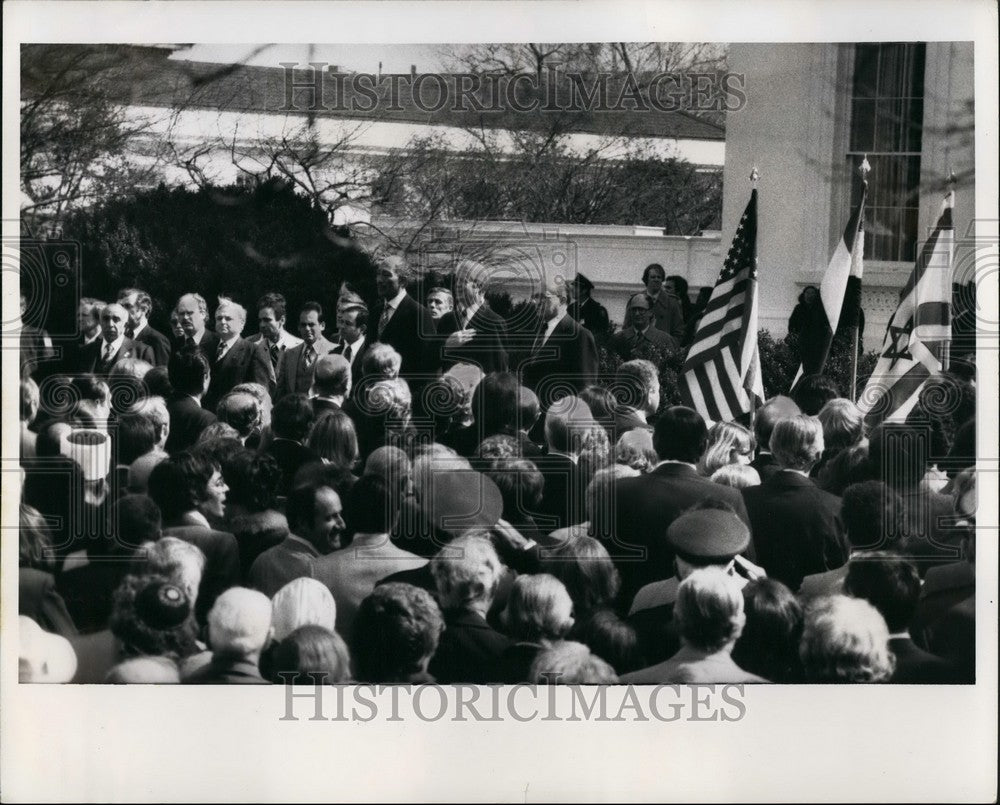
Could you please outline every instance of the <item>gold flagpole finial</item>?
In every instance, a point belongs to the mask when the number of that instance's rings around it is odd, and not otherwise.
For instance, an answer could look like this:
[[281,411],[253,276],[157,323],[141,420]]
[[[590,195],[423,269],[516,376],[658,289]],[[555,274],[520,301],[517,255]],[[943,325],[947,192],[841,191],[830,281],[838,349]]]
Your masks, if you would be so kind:
[[863,181],[867,181],[867,175],[872,169],[868,159],[867,153],[863,155],[863,159],[858,169]]
[[754,187],[760,176],[760,174],[756,165],[754,165],[749,176],[749,180]]

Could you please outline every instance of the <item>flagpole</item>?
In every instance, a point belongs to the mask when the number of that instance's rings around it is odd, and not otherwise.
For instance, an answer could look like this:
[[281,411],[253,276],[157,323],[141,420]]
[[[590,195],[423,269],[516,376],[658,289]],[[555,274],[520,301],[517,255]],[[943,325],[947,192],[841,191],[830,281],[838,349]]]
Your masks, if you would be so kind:
[[[856,318],[852,326],[851,349],[851,367],[850,400],[857,400],[857,383],[858,363],[859,341],[859,318]],[[871,169],[866,153],[858,169],[859,174],[861,175],[863,185],[867,188],[867,176]],[[859,223],[863,227],[863,220]],[[859,313],[860,311],[860,298],[859,301]]]
[[[951,341],[950,337],[944,341],[942,346],[941,361],[941,366],[942,372],[948,371],[950,363],[950,347]],[[949,171],[948,192],[953,197],[956,183],[956,177],[954,171]],[[953,297],[954,293],[954,273],[952,268],[952,275],[949,290]],[[952,257],[952,267],[954,266],[954,251]],[[949,297],[949,307],[953,299]],[[954,205],[954,198],[951,203]]]
[[[756,191],[760,174],[756,164],[754,164],[748,179],[750,183],[752,191]],[[749,430],[754,433],[757,407],[758,406],[752,404],[751,403],[749,415]]]

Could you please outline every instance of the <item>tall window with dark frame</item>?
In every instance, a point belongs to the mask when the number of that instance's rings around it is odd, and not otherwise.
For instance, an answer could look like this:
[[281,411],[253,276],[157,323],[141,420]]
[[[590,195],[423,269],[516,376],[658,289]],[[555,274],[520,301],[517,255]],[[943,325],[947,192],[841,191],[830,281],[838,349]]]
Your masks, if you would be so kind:
[[856,169],[865,153],[871,166],[866,214],[866,259],[912,263],[915,259],[917,242],[921,147],[924,99],[925,44],[911,44],[858,44],[856,48],[851,108],[850,146],[847,158],[855,186],[852,195],[857,198],[860,191],[860,178]]

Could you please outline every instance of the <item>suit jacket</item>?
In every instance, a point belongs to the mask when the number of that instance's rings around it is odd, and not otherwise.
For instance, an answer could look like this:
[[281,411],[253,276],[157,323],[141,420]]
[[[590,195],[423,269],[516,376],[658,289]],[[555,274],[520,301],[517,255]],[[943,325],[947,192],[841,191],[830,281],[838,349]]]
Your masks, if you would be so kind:
[[442,684],[459,683],[486,684],[504,681],[501,659],[512,642],[509,638],[493,629],[482,616],[471,612],[459,611],[445,612],[445,630],[441,637],[438,647],[427,669]]
[[104,343],[101,337],[81,349],[79,354],[78,371],[92,373],[99,376],[106,377],[116,362],[126,358],[132,358],[145,361],[153,365],[155,361],[152,349],[147,345],[125,337],[118,351],[107,361],[103,360],[102,352]]
[[168,412],[170,416],[170,430],[166,444],[166,451],[172,454],[186,449],[194,445],[198,437],[205,428],[216,421],[215,414],[205,409],[194,399],[187,395],[177,395],[168,402]]
[[309,448],[295,441],[281,438],[274,438],[263,452],[274,457],[282,472],[282,477],[279,487],[279,495],[287,495],[296,474],[303,465],[315,461],[319,461],[320,457]]
[[758,472],[762,483],[770,478],[782,468],[778,465],[774,457],[771,453],[759,453],[749,465]]
[[899,684],[939,684],[959,681],[950,663],[945,660],[919,648],[910,637],[895,637],[889,639],[889,647],[896,658],[896,668],[889,682]]
[[576,321],[595,335],[604,334],[610,329],[609,315],[605,307],[592,298],[589,298],[581,304],[575,302],[570,307],[570,313]]
[[437,335],[439,354],[439,366],[445,371],[457,363],[467,363],[479,366],[486,373],[508,371],[508,357],[504,344],[507,339],[506,328],[503,319],[484,304],[476,311],[466,328],[476,330],[475,336],[467,343],[453,349],[446,349],[445,342],[448,336],[461,329],[457,314],[454,310],[444,314],[437,323]]
[[910,633],[917,645],[926,650],[930,647],[933,634],[938,624],[950,611],[970,598],[974,600],[975,594],[975,566],[964,560],[962,561],[930,568],[926,574],[916,612],[910,626]]
[[255,345],[241,337],[237,337],[221,360],[217,360],[215,354],[208,355],[211,366],[211,382],[203,402],[205,408],[213,411],[220,398],[235,386],[247,382],[259,383],[270,393],[274,392],[276,382],[274,372],[266,348],[261,344]]
[[567,457],[559,454],[551,453],[531,459],[544,478],[543,495],[539,510],[534,518],[535,525],[545,534],[582,522],[586,519],[585,514],[586,480],[577,464]]
[[[204,330],[200,341],[197,345],[203,352],[211,364],[217,351],[219,341],[219,337],[213,330]],[[175,354],[186,345],[187,340],[186,336],[181,338],[171,339],[172,355]]]
[[[749,523],[746,508],[738,490],[713,483],[686,464],[673,463],[661,465],[649,473],[616,481],[613,488],[614,522],[616,539],[604,543],[622,578],[621,601],[627,605],[642,586],[674,575],[673,560],[675,555],[665,540],[666,529],[680,514],[701,501],[708,500],[729,504],[740,518]],[[752,544],[747,553],[752,560]]]
[[[296,393],[307,394],[312,386],[315,361],[312,366],[307,368],[304,357],[306,344],[302,343],[283,352],[279,360],[276,382],[273,388],[273,400],[276,402],[286,395]],[[335,344],[320,336],[313,345],[317,358],[335,351]]]
[[262,552],[254,561],[249,571],[248,584],[271,598],[289,582],[301,577],[310,577],[310,565],[313,560],[319,558],[320,554],[312,544],[290,534],[282,542]]
[[368,337],[375,341],[390,345],[399,353],[402,359],[400,376],[410,384],[412,390],[425,384],[436,372],[438,360],[435,355],[436,331],[435,322],[426,308],[406,293],[382,333],[378,334],[378,326],[385,308],[385,300],[380,298],[371,313]]
[[202,551],[206,559],[195,607],[195,615],[200,624],[206,624],[208,614],[215,601],[222,592],[241,583],[240,558],[237,542],[231,533],[218,531],[200,526],[193,525],[172,527],[163,529],[163,536],[176,537],[196,546]]
[[342,410],[341,406],[332,400],[317,398],[312,398],[311,402],[315,417],[318,419],[321,415],[327,412]]
[[683,339],[685,332],[685,326],[682,308],[679,299],[675,296],[662,290],[652,304],[651,310],[654,326],[659,330],[670,335],[679,343]]
[[360,535],[349,546],[314,560],[311,567],[311,575],[330,589],[337,606],[337,631],[350,642],[353,636],[353,623],[361,603],[372,591],[380,580],[389,575],[400,571],[417,569],[427,564],[427,560],[393,545],[387,535]]
[[552,333],[544,344],[540,344],[544,329],[538,330],[533,347],[518,363],[522,384],[533,390],[538,396],[543,410],[547,409],[562,390],[568,385],[578,394],[585,386],[596,384],[599,365],[596,345],[592,334],[566,314],[558,323]]
[[153,328],[148,323],[133,339],[148,346],[152,350],[154,358],[154,365],[159,366],[167,366],[171,353],[171,344],[169,339],[163,334]]
[[626,684],[718,684],[763,683],[768,681],[743,670],[732,659],[728,652],[719,652],[711,654],[689,647],[683,647],[670,659],[658,665],[623,675],[619,680]]
[[[631,327],[625,328],[615,336],[614,341],[615,350],[625,361],[640,358],[650,359],[650,348],[668,352],[676,350],[680,342],[672,335],[659,329],[652,324],[641,334]],[[653,362],[659,364],[660,359]]]
[[846,562],[847,552],[840,515],[840,498],[822,490],[812,480],[794,472],[785,470],[777,473],[759,486],[742,489],[750,521],[758,560],[769,576],[783,582],[792,590],[798,590],[805,576],[838,568]]

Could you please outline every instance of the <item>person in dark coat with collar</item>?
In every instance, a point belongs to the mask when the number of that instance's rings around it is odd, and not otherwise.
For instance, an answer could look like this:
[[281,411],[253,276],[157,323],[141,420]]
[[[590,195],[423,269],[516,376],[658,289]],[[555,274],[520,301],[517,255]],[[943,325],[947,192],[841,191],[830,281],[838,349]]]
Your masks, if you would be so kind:
[[950,663],[918,647],[911,638],[908,629],[915,613],[921,589],[921,582],[916,566],[900,556],[885,552],[871,552],[851,558],[844,584],[844,593],[870,602],[883,616],[889,629],[889,646],[896,658],[896,665],[890,682],[900,684],[934,684],[960,681]]
[[152,327],[149,323],[148,318],[152,310],[152,300],[149,294],[138,288],[126,288],[119,291],[118,302],[128,313],[129,320],[126,330],[126,336],[149,346],[153,353],[155,366],[168,366],[171,350],[170,340],[162,333]]
[[430,564],[446,626],[428,670],[437,681],[444,684],[455,683],[488,684],[502,681],[501,657],[512,644],[511,640],[491,627],[486,619],[497,590],[503,568],[496,553],[487,537],[469,534],[454,540],[439,551]]
[[[647,266],[642,274],[642,281],[645,286],[645,294],[649,302],[653,323],[657,329],[672,336],[678,344],[683,339],[685,330],[684,317],[679,299],[665,288],[665,271],[662,265],[655,263]],[[632,327],[630,311],[627,307],[623,323],[624,327]]]
[[201,407],[201,399],[208,389],[211,375],[208,360],[198,347],[184,347],[172,358],[169,370],[170,383],[176,392],[168,403],[170,429],[165,448],[168,453],[175,453],[193,446],[204,429],[217,420],[215,414]]
[[652,311],[648,297],[644,294],[635,294],[629,302],[630,325],[615,336],[614,343],[616,352],[626,361],[642,358],[647,358],[658,364],[662,362],[662,357],[678,349],[679,341],[671,335],[658,329],[652,322]]
[[374,329],[373,340],[390,345],[399,353],[402,359],[400,375],[410,386],[414,396],[418,396],[419,389],[432,378],[437,368],[437,361],[435,357],[436,333],[435,323],[428,310],[406,292],[406,287],[416,276],[402,254],[383,257],[378,265],[376,283],[379,299],[371,313],[369,330]]
[[529,351],[521,357],[518,367],[522,383],[537,394],[543,412],[560,396],[570,393],[577,394],[588,386],[596,383],[599,365],[596,345],[592,333],[573,320],[567,311],[568,300],[566,284],[559,279],[547,282],[542,292],[537,298],[539,324]]
[[594,285],[584,274],[577,273],[573,281],[574,294],[575,298],[569,308],[570,313],[574,319],[596,336],[606,335],[610,328],[609,316],[606,308],[591,297]]
[[771,434],[776,423],[783,418],[797,415],[801,413],[798,406],[790,397],[779,395],[769,399],[755,412],[753,426],[757,447],[757,454],[750,466],[757,470],[762,482],[774,475],[780,469],[770,450],[769,445]]
[[181,334],[174,344],[174,351],[184,346],[190,347],[195,346],[200,347],[210,362],[217,351],[220,336],[206,328],[208,317],[208,306],[206,300],[198,293],[189,293],[180,297],[171,318],[176,315]]
[[437,322],[437,335],[440,352],[440,368],[446,371],[457,363],[467,363],[479,366],[485,374],[506,371],[508,366],[508,356],[504,345],[507,340],[505,324],[502,318],[491,310],[485,300],[485,293],[488,287],[488,268],[472,260],[464,260],[456,267],[454,309],[443,314]]
[[770,439],[770,449],[781,469],[760,486],[743,488],[742,492],[749,516],[758,560],[769,576],[785,583],[790,589],[798,590],[805,576],[834,569],[844,564],[846,557],[846,542],[840,517],[841,499],[820,489],[809,476],[811,469],[820,458],[824,448],[822,426],[816,418],[801,415],[780,420],[775,426]]
[[117,361],[128,358],[141,360],[153,365],[155,360],[152,349],[146,345],[126,337],[125,330],[129,315],[120,304],[114,303],[105,306],[101,313],[101,337],[82,348],[80,352],[78,367],[79,371],[92,373],[100,377],[106,378]]
[[205,409],[214,410],[218,400],[234,387],[242,383],[251,382],[259,384],[273,393],[276,385],[275,374],[266,348],[262,343],[254,344],[241,336],[246,320],[246,309],[229,299],[221,298],[215,314],[216,332],[220,339],[214,355],[208,355],[212,370],[210,386],[203,402]]
[[[674,406],[664,411],[657,421],[653,434],[653,446],[660,460],[653,470],[641,476],[616,480],[613,491],[615,538],[604,543],[622,578],[621,600],[628,603],[642,586],[669,577],[673,569],[674,550],[666,539],[667,529],[676,518],[694,505],[708,501],[728,509],[749,524],[746,508],[738,490],[714,483],[698,474],[696,467],[707,441],[707,428],[701,416],[694,410],[683,406]],[[753,546],[752,541],[747,551],[752,560]]]

